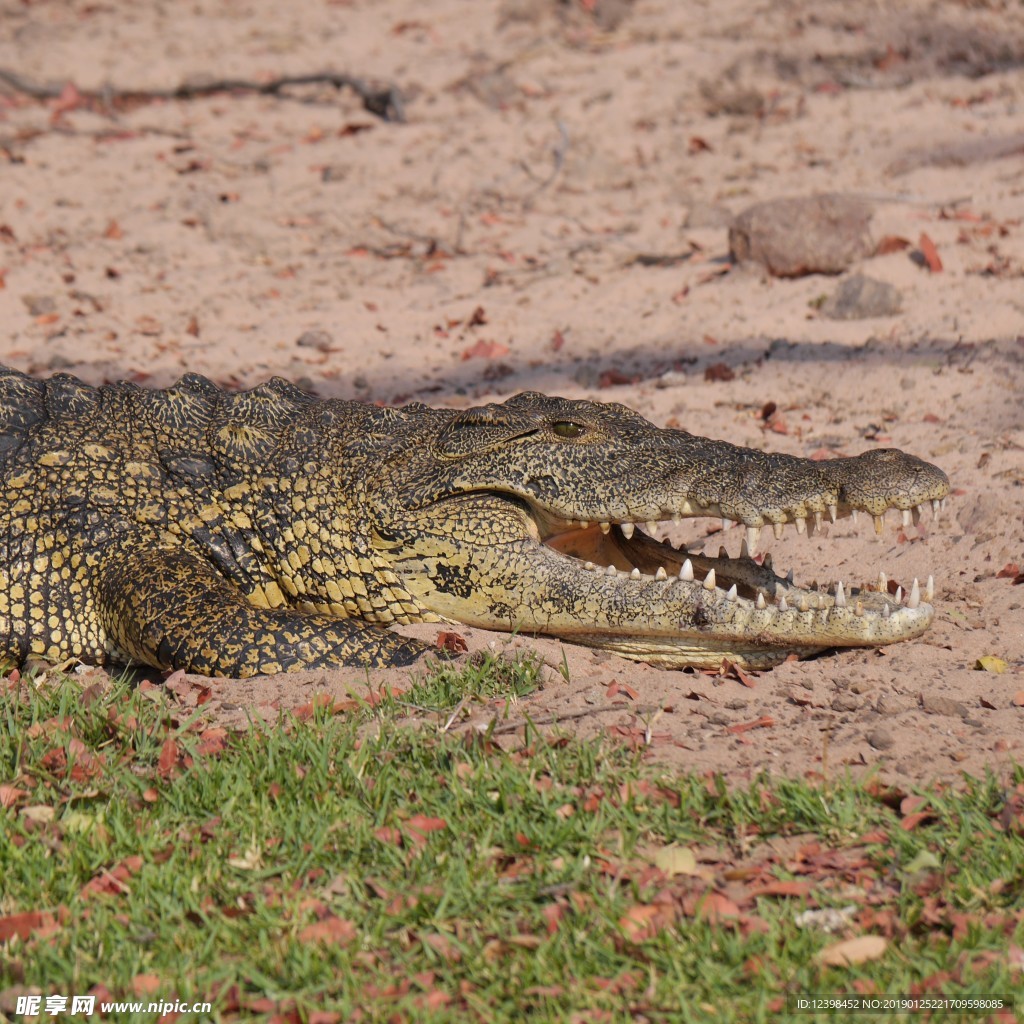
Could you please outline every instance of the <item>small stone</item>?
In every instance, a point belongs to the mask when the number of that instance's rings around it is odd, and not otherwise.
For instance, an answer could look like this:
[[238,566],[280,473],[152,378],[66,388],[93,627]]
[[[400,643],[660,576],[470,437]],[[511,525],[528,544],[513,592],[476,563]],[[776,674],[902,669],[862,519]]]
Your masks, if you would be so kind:
[[835,697],[830,704],[832,711],[843,712],[856,711],[861,705],[860,700],[854,695],[850,693],[843,693]]
[[734,261],[741,262],[752,260],[763,264],[772,275],[778,277],[797,277],[815,273],[838,274],[873,252],[869,229],[872,211],[870,204],[854,197],[833,194],[819,196],[786,198],[755,204],[738,215],[729,233],[730,252]]
[[866,737],[869,744],[872,748],[879,750],[886,750],[894,746],[895,742],[895,738],[890,730],[883,726],[878,726],[870,731]]
[[832,320],[854,320],[872,317],[891,316],[900,312],[902,297],[900,291],[893,285],[859,274],[854,274],[844,279],[831,297],[825,301],[821,308],[823,314]]
[[55,299],[51,296],[47,295],[23,295],[21,298],[30,315],[35,316],[41,316],[51,314],[56,312],[57,306]]
[[965,705],[960,702],[947,697],[932,695],[924,695],[921,699],[921,706],[926,712],[953,717],[967,718],[969,712]]
[[334,341],[332,336],[329,332],[322,330],[309,330],[300,335],[296,342],[296,346],[313,348],[323,352],[329,352],[333,347]]

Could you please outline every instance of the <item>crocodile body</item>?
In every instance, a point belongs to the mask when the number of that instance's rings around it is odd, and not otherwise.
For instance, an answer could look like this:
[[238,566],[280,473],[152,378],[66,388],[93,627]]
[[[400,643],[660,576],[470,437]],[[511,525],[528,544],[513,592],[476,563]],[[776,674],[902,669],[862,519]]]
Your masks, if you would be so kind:
[[744,522],[753,547],[763,525],[803,524],[863,511],[879,519],[891,507],[912,514],[949,493],[942,471],[900,451],[881,450],[823,463],[751,450],[655,426],[623,406],[522,394],[501,403],[456,412],[415,405],[394,409],[312,397],[279,378],[242,393],[230,393],[195,374],[160,392],[125,382],[94,388],[64,374],[43,381],[0,370],[0,659],[139,663],[212,675],[239,676],[330,666],[409,664],[430,648],[388,628],[396,624],[434,620],[552,635],[668,666],[718,665],[724,657],[757,668],[832,647],[883,644],[921,634],[934,613],[917,588],[903,600],[882,590],[805,592],[749,556],[713,559],[660,542],[633,525],[705,514]]

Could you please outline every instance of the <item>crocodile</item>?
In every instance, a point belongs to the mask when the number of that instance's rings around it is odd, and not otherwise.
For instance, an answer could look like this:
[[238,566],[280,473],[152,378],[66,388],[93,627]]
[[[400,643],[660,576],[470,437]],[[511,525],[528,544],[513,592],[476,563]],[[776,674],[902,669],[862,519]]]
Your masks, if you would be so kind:
[[[161,391],[125,381],[94,387],[64,373],[42,380],[0,369],[0,660],[139,664],[232,678],[320,667],[409,665],[434,648],[390,627],[416,622],[443,622],[553,636],[666,667],[737,665],[762,668],[831,648],[880,645],[919,636],[933,619],[931,580],[891,594],[884,581],[861,588],[801,588],[756,553],[762,528],[808,530],[863,511],[879,526],[887,510],[897,509],[908,523],[929,506],[936,515],[950,488],[942,470],[893,448],[822,461],[749,449],[652,424],[627,406],[522,393],[505,401],[456,411],[411,404],[397,409],[314,397],[281,378],[233,393],[194,373]],[[660,524],[698,515],[745,524],[741,555],[713,558],[657,538]]]

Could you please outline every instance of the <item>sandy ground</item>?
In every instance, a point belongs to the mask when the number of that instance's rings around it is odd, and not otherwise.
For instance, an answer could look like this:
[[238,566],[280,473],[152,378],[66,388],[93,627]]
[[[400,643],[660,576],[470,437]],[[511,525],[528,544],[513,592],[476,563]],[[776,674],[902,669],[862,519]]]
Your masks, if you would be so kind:
[[[279,97],[235,92],[177,101],[86,104],[72,88],[45,102],[0,85],[0,363],[42,374],[67,369],[94,383],[124,377],[163,386],[188,369],[240,388],[280,373],[326,396],[464,406],[528,388],[626,403],[657,422],[748,445],[806,455],[824,449],[849,455],[877,445],[902,447],[943,466],[955,486],[945,520],[902,532],[891,517],[882,540],[842,522],[824,536],[765,539],[777,567],[792,565],[799,580],[936,577],[938,620],[923,640],[876,651],[838,653],[741,680],[652,669],[566,647],[569,681],[553,670],[537,697],[508,712],[645,745],[672,765],[721,770],[740,781],[761,770],[796,774],[870,768],[904,783],[1001,768],[1024,757],[1024,591],[1006,565],[1024,562],[1024,7],[1007,2],[778,2],[354,0],[298,4],[229,0],[121,5],[79,0],[0,1],[0,68],[77,89],[159,89],[226,76],[256,81],[329,69],[399,88],[407,122],[386,122],[365,110],[356,93],[311,85]],[[911,243],[852,267],[900,289],[903,310],[887,317],[832,321],[819,308],[839,279],[818,275],[782,280],[727,260],[731,216],[759,200],[828,192],[855,194],[873,204],[872,235]],[[304,704],[316,690],[366,687],[360,674],[315,675],[216,685],[210,706],[226,717]],[[559,643],[515,640],[537,648],[553,667],[563,662]],[[974,668],[988,654],[1007,662],[1002,675]],[[738,553],[736,529],[706,537]],[[934,242],[942,270],[924,260],[922,234]],[[504,640],[467,631],[474,648]],[[700,521],[690,540],[719,527]]]

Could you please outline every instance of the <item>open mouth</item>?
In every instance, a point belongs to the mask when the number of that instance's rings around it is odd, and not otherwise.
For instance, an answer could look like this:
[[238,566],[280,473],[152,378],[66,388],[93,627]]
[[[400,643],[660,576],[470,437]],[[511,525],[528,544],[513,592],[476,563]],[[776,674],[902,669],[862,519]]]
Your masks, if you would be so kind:
[[[848,608],[856,614],[877,614],[887,619],[897,609],[915,610],[934,599],[933,577],[923,582],[916,580],[906,590],[891,583],[883,572],[871,583],[851,585],[838,580],[825,586],[798,587],[791,571],[785,576],[775,574],[771,554],[755,555],[761,538],[761,527],[747,527],[738,557],[731,557],[723,546],[717,557],[689,550],[686,545],[659,538],[680,522],[680,518],[662,521],[585,523],[541,517],[538,523],[544,545],[579,562],[583,571],[624,579],[671,582],[700,583],[711,595],[758,609],[809,611],[830,608]],[[798,533],[810,535],[822,529],[825,517],[819,514],[793,520]],[[897,512],[904,527],[921,522],[924,505]],[[938,517],[946,501],[935,500],[930,503],[933,522]],[[873,515],[876,533],[883,532],[884,515]],[[784,524],[774,524],[775,537],[782,536]],[[856,520],[856,509],[842,510]],[[837,515],[827,517],[833,522],[841,516]],[[723,518],[723,527],[732,524]]]

